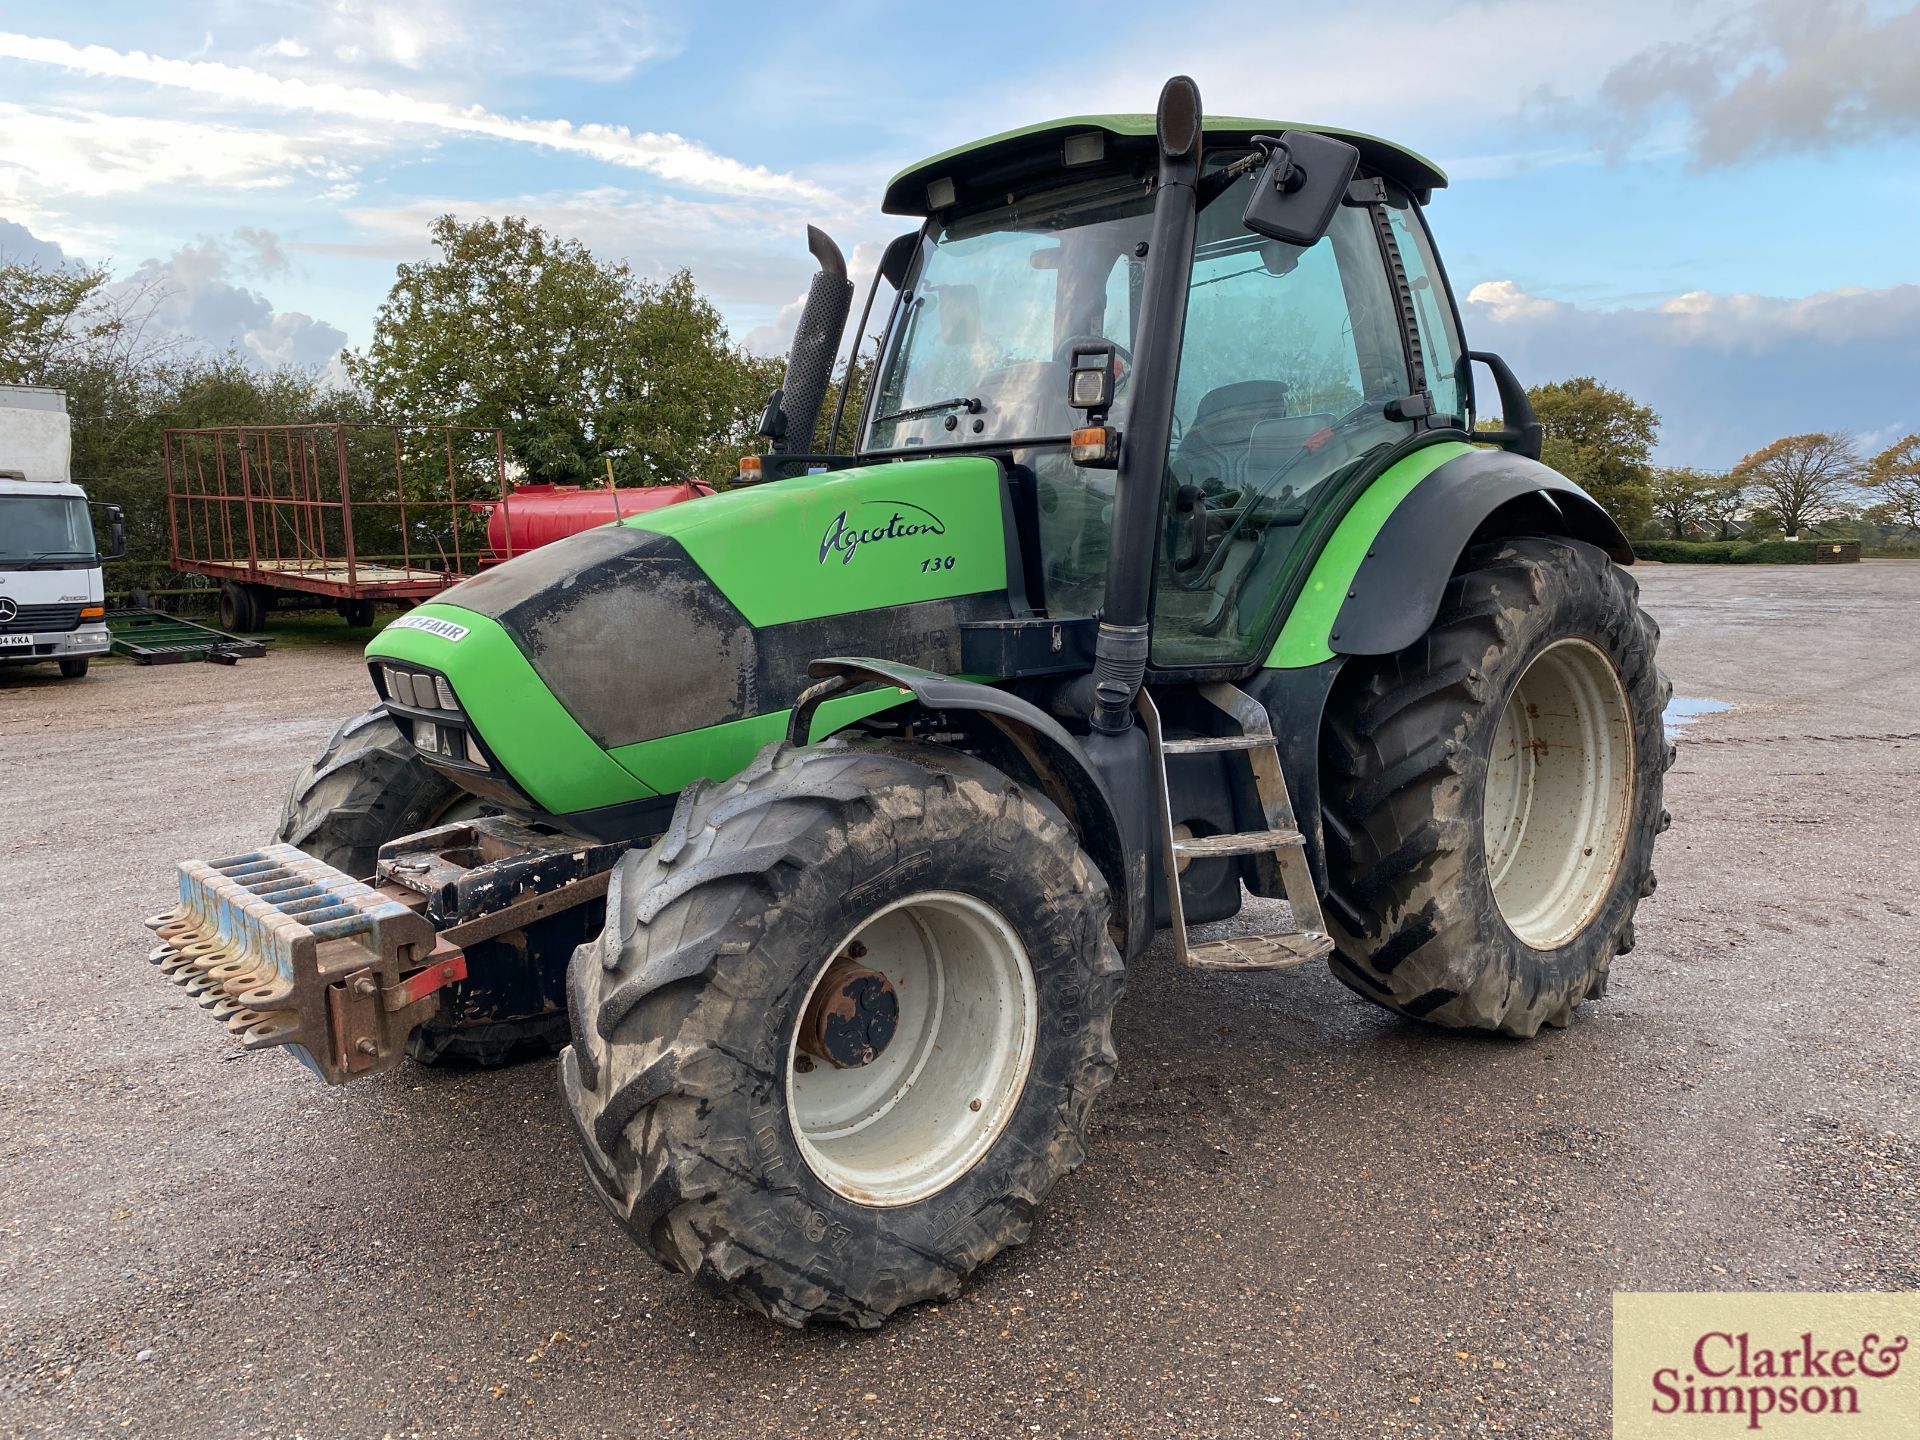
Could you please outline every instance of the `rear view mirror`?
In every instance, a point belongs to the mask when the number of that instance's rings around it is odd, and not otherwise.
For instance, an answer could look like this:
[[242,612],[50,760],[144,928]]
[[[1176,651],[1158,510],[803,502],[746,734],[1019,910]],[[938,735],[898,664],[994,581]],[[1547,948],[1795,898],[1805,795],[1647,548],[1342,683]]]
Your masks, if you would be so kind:
[[104,512],[108,524],[109,540],[108,550],[97,553],[97,559],[101,562],[125,558],[128,544],[123,508],[116,504],[105,504],[99,506]]
[[878,268],[878,274],[895,290],[901,289],[913,260],[919,249],[921,238],[920,232],[914,231],[896,236],[888,245],[882,255]]
[[1277,136],[1255,136],[1255,143],[1267,151],[1267,160],[1256,180],[1242,219],[1244,228],[1271,239],[1303,247],[1314,245],[1327,231],[1359,166],[1358,148],[1342,140],[1312,132],[1288,130]]

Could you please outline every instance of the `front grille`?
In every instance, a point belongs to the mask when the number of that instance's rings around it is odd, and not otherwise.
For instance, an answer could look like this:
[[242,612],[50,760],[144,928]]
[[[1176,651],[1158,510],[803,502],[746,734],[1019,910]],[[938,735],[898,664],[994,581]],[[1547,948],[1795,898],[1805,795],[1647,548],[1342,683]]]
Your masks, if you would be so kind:
[[15,618],[10,621],[0,621],[0,632],[65,632],[79,628],[82,605],[78,603],[62,604],[27,604],[18,606]]

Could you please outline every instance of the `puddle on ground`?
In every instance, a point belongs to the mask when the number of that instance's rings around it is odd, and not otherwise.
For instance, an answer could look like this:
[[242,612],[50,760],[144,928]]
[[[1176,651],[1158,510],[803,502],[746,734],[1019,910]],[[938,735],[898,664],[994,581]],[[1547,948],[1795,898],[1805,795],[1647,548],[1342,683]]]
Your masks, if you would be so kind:
[[1734,708],[1731,702],[1709,698],[1674,695],[1670,699],[1663,716],[1666,731],[1670,736],[1689,727],[1694,721],[1703,716],[1721,714]]

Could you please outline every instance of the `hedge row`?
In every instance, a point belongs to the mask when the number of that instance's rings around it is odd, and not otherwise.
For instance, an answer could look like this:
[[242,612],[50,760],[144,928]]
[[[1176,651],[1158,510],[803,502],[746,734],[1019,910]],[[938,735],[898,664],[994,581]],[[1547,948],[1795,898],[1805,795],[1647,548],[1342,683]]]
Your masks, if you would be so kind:
[[1790,541],[1781,539],[1757,542],[1684,542],[1667,540],[1635,541],[1631,545],[1636,556],[1665,563],[1748,564],[1766,563],[1777,564],[1815,563],[1816,543],[1811,541]]

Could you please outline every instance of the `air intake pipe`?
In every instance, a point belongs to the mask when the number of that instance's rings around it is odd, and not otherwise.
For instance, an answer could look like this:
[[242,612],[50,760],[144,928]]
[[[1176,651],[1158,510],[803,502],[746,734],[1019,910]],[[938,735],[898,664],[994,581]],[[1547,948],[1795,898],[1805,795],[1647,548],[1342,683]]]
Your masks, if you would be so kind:
[[1091,726],[1108,735],[1127,732],[1148,660],[1150,637],[1149,613],[1163,489],[1190,278],[1202,147],[1202,109],[1197,85],[1188,77],[1176,76],[1163,87],[1155,120],[1160,162],[1136,334],[1130,403],[1120,456],[1104,607],[1096,638]]
[[811,225],[807,227],[808,246],[820,267],[812,279],[790,351],[783,384],[770,403],[760,432],[771,441],[771,454],[810,453],[815,425],[829,386],[854,291],[841,250],[825,232]]

